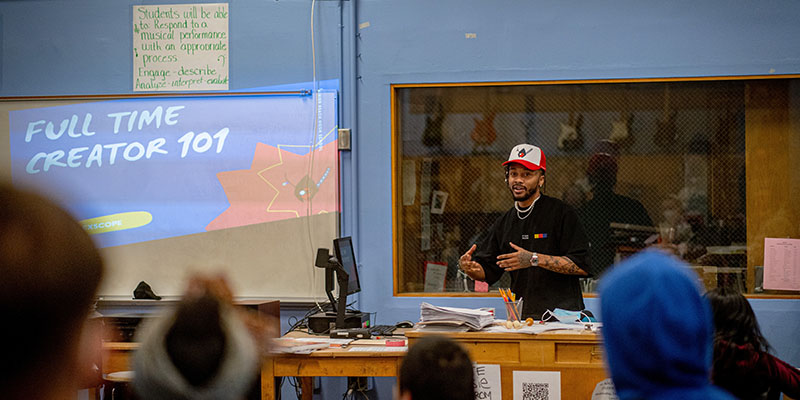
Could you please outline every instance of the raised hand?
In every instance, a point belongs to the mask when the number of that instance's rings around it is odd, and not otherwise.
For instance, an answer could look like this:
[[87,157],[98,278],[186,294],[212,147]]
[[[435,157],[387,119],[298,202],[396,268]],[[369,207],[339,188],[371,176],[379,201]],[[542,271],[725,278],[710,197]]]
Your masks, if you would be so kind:
[[476,280],[485,280],[485,273],[482,266],[479,263],[472,260],[472,255],[477,247],[474,243],[469,250],[460,257],[458,264],[460,269],[473,279]]

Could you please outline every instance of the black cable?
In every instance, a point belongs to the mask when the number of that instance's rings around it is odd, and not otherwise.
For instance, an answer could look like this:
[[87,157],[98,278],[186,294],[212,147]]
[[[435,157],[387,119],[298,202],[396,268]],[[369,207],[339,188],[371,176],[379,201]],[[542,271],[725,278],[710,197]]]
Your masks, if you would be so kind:
[[[301,328],[307,328],[307,322],[310,316],[316,314],[318,309],[315,307],[313,307],[307,311],[303,317],[299,320],[295,318],[295,321],[290,327],[286,333],[292,332]],[[329,307],[329,302],[325,302],[319,306],[324,310]]]
[[[368,378],[363,379],[364,386],[361,385],[361,379],[357,378],[348,383],[348,387],[343,396],[343,400],[348,398],[351,399],[363,398],[364,399],[369,400],[367,393],[369,389]],[[359,397],[356,396],[358,393]]]
[[[292,317],[286,321],[290,321],[294,318],[294,323],[290,322],[290,327],[284,335],[296,330],[299,330],[304,328],[308,329],[308,319],[313,315],[317,313],[319,309],[322,309],[322,312],[332,311],[333,309],[329,302],[319,303],[319,308],[316,307],[316,306],[309,309],[302,318],[298,319],[296,317]],[[357,312],[361,312],[350,307],[356,302],[354,301],[349,304],[345,307],[350,311]],[[326,335],[330,333],[328,329],[324,332],[319,333],[319,335]]]
[[275,400],[281,400],[282,396],[282,384],[283,386],[284,377],[280,377],[278,381],[277,390],[277,399]]
[[292,378],[289,378],[290,383],[294,389],[295,390],[295,394],[297,398],[298,399],[302,398],[302,394],[301,385],[297,380],[298,379],[294,377],[290,377]]

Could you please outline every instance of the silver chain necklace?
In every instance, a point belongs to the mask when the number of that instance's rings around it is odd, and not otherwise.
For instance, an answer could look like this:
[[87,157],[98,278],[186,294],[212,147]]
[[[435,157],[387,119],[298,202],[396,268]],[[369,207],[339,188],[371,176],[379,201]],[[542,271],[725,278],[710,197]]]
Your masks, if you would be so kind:
[[[514,202],[514,206],[517,212],[517,215],[520,220],[524,220],[525,219],[532,214],[532,210],[536,202],[541,196],[540,194],[531,204],[531,205],[524,209],[520,209],[520,208],[517,201]],[[526,214],[523,218],[522,214]]]

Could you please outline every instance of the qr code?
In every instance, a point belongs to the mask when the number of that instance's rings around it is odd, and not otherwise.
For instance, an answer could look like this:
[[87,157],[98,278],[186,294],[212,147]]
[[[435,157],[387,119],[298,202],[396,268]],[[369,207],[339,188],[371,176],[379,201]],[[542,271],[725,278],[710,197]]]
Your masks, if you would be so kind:
[[523,400],[549,400],[549,383],[538,383],[522,382],[523,394]]

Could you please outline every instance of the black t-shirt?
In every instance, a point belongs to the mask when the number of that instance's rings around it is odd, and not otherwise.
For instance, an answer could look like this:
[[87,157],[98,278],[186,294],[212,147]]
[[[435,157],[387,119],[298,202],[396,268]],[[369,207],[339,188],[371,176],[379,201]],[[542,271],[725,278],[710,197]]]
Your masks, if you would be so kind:
[[[489,285],[496,282],[505,271],[496,265],[498,255],[515,252],[509,242],[530,251],[553,256],[566,256],[584,271],[588,271],[588,243],[586,235],[574,209],[560,200],[542,195],[536,202],[530,214],[524,219],[520,219],[514,207],[497,219],[482,240],[478,244],[472,259],[482,265]],[[578,276],[561,274],[538,267],[530,267],[510,272],[511,288],[518,298],[523,297],[523,317],[539,319],[545,311],[560,308],[570,310],[584,310],[584,305]]]

